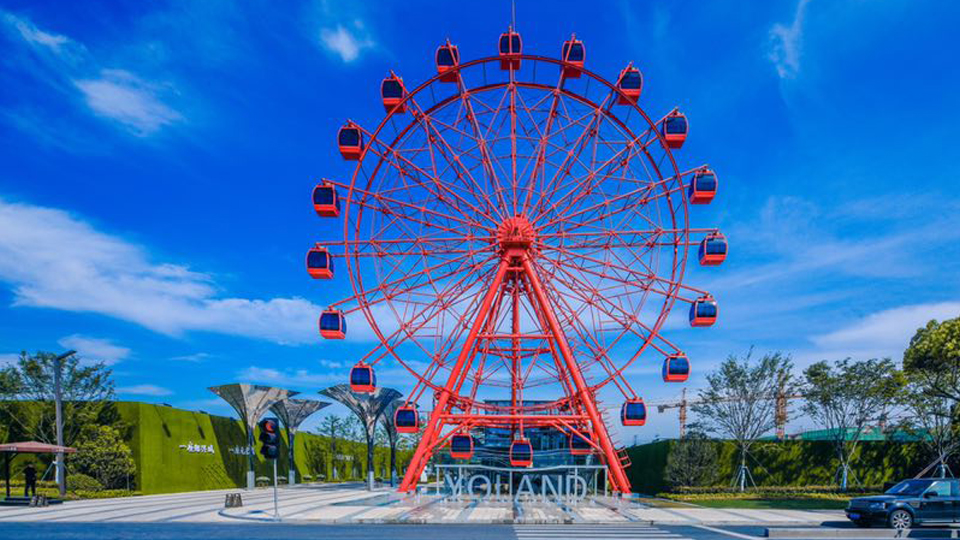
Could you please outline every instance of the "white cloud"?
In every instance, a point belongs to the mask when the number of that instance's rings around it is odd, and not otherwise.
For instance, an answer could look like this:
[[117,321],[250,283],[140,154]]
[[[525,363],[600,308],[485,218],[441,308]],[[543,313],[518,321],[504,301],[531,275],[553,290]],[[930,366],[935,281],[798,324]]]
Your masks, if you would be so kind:
[[76,350],[81,358],[89,362],[102,362],[107,365],[112,365],[128,357],[131,352],[129,348],[119,346],[106,339],[94,338],[75,334],[59,339],[58,344],[64,348]]
[[[152,82],[128,70],[106,67],[82,44],[66,36],[52,33],[41,29],[28,19],[0,10],[0,21],[17,42],[33,53],[18,59],[17,65],[24,74],[28,74],[41,81],[49,88],[67,96],[73,101],[78,93],[90,113],[117,123],[135,136],[145,137],[173,124],[184,121],[184,116],[169,103],[171,95],[175,93],[171,85]],[[46,140],[59,130],[43,125],[45,114],[34,112],[29,114],[21,112],[15,115],[7,115],[8,119],[17,126]],[[66,141],[59,145],[68,148],[74,146]],[[75,135],[68,133],[66,139],[77,139]]]
[[960,301],[934,303],[909,305],[876,312],[839,329],[812,338],[813,343],[823,350],[837,352],[840,356],[865,357],[889,357],[899,361],[903,352],[918,329],[932,319],[941,320],[960,317]]
[[0,280],[11,285],[15,305],[101,314],[132,322],[164,334],[179,335],[187,331],[206,331],[264,339],[282,343],[305,343],[319,340],[315,323],[322,308],[302,298],[258,299],[219,297],[211,276],[193,271],[182,265],[153,260],[143,248],[115,236],[97,231],[88,223],[61,210],[5,201],[0,197]]
[[4,353],[0,355],[0,368],[13,365],[17,363],[21,355],[13,353]]
[[157,396],[155,397],[173,395],[172,391],[166,388],[150,384],[142,384],[136,385],[115,388],[118,394],[125,394],[145,396]]
[[197,353],[188,355],[183,355],[170,358],[170,360],[176,361],[191,362],[197,363],[198,362],[202,362],[212,357],[213,356],[207,353],[199,352],[201,353]]
[[30,21],[10,13],[4,13],[3,18],[6,23],[16,30],[23,40],[33,45],[39,45],[50,49],[58,53],[64,45],[71,43],[71,40],[65,36],[44,31],[40,29]]
[[127,128],[135,135],[142,137],[150,135],[162,128],[184,120],[182,115],[164,103],[159,98],[160,87],[148,84],[131,73],[123,70],[110,69],[101,71],[99,78],[74,80],[74,84],[82,93],[88,106],[94,113],[118,122]]
[[358,58],[363,49],[373,48],[374,42],[363,34],[363,24],[359,21],[355,21],[353,32],[340,24],[333,28],[323,28],[320,32],[320,37],[324,47],[340,56],[344,63],[348,63],[352,62]]
[[327,385],[342,382],[345,378],[344,373],[337,372],[313,373],[303,369],[293,370],[279,370],[271,368],[265,368],[250,366],[236,374],[239,380],[260,383],[274,384],[284,386]]
[[778,74],[781,78],[792,78],[796,76],[800,69],[801,46],[805,11],[809,0],[799,0],[793,19],[789,26],[778,23],[773,26],[769,33],[771,49],[768,54],[768,58],[774,63]]

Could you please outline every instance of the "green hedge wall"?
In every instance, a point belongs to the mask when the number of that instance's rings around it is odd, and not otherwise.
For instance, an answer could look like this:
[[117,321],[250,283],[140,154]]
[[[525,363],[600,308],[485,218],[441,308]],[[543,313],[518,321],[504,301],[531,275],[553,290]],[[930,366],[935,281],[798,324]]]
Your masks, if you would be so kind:
[[[838,463],[830,441],[785,441],[781,442],[758,442],[753,447],[747,464],[757,484],[763,486],[820,486],[834,484]],[[860,443],[852,464],[852,484],[876,486],[914,476],[934,459],[919,443],[886,441],[867,441]],[[635,492],[653,494],[666,491],[670,488],[665,479],[665,471],[668,457],[672,449],[678,444],[678,440],[665,440],[627,448],[632,464],[627,472]],[[730,483],[739,466],[739,456],[732,441],[714,441],[719,448],[718,475],[721,484]]]
[[[118,402],[116,406],[124,424],[128,426],[127,440],[137,465],[136,487],[145,494],[245,487],[248,456],[231,453],[232,447],[245,447],[247,442],[243,425],[239,420],[139,402]],[[319,475],[331,480],[333,462],[327,438],[300,431],[295,438],[295,456],[297,468],[301,476],[307,474],[315,478]],[[338,479],[362,479],[365,471],[366,453],[365,444],[340,440],[336,454],[350,457],[337,462]],[[376,447],[374,462],[377,475],[388,479],[389,448]],[[286,479],[288,468],[286,433],[282,433],[280,458],[277,463],[279,476]],[[255,458],[255,475],[272,477],[272,465],[257,454]],[[214,446],[214,453],[191,453],[179,446],[191,444]],[[410,459],[409,452],[399,452],[398,467]],[[255,450],[260,446],[255,441]]]

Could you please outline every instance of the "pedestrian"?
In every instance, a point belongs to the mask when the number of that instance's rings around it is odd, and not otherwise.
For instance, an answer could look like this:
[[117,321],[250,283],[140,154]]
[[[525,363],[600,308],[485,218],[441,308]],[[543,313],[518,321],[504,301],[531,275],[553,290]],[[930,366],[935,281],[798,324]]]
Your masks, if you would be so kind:
[[25,488],[24,496],[27,497],[31,496],[32,491],[32,496],[36,496],[36,482],[37,472],[33,464],[29,463],[24,470]]

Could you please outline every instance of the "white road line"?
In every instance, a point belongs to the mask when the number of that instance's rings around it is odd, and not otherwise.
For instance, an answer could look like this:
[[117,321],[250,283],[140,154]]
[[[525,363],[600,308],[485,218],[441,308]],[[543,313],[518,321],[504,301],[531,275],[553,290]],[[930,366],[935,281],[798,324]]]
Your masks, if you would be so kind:
[[572,525],[517,525],[513,527],[516,537],[520,540],[550,540],[591,538],[589,540],[618,540],[631,539],[654,540],[689,540],[681,535],[659,529],[648,525],[634,524],[615,524],[609,525],[576,524]]

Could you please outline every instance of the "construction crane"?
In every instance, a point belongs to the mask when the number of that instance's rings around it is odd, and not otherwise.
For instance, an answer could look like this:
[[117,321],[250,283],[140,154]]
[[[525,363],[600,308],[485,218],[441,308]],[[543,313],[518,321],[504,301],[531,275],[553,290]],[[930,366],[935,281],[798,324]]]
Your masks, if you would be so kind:
[[[688,406],[700,403],[704,401],[699,399],[688,400],[686,396],[686,387],[682,391],[680,400],[654,402],[650,404],[656,406],[658,413],[664,413],[667,409],[679,408],[679,435],[682,439],[685,435],[688,414]],[[785,428],[788,418],[787,411],[788,401],[804,397],[799,394],[787,394],[783,392],[779,392],[772,398],[776,400],[775,414],[776,434],[778,440],[785,440]],[[726,402],[735,401],[737,398],[725,398],[720,400]]]

